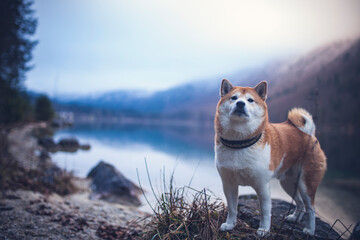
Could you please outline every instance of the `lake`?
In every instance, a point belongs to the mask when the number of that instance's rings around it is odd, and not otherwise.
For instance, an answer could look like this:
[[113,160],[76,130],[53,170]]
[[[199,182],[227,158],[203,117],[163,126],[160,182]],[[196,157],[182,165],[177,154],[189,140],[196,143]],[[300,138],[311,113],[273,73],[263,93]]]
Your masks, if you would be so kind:
[[[145,158],[147,163],[150,178],[157,191],[162,188],[164,172],[167,183],[173,172],[174,174],[175,185],[179,187],[189,185],[191,180],[191,187],[197,189],[210,188],[218,197],[223,197],[221,181],[214,164],[213,135],[213,128],[194,129],[187,127],[167,127],[136,125],[81,125],[70,129],[64,129],[56,133],[55,140],[65,137],[77,137],[81,143],[89,143],[92,148],[88,151],[84,151],[80,150],[75,153],[70,153],[60,152],[53,155],[53,159],[60,167],[74,172],[75,176],[85,177],[91,168],[95,166],[101,159],[113,165],[129,179],[138,184],[137,170],[138,170],[141,184],[147,191],[148,198],[154,201],[151,191],[145,163]],[[241,193],[253,193],[252,188],[243,188]]]
[[[92,146],[89,151],[80,150],[75,153],[58,152],[52,155],[53,159],[60,167],[69,171],[73,171],[76,176],[84,177],[101,159],[113,165],[129,179],[139,185],[137,172],[138,170],[141,185],[146,191],[146,195],[152,205],[156,203],[152,193],[148,177],[149,176],[156,193],[160,193],[163,186],[163,178],[165,174],[165,183],[169,182],[170,177],[174,172],[174,182],[177,187],[187,186],[191,181],[191,187],[200,190],[204,188],[210,189],[216,197],[224,198],[221,181],[214,164],[214,150],[213,146],[214,130],[210,127],[169,126],[147,125],[134,125],[130,124],[122,125],[106,125],[82,124],[69,129],[63,129],[57,132],[54,137],[56,141],[64,137],[76,137],[81,144],[88,143]],[[337,190],[321,185],[317,195],[316,210],[318,215],[330,223],[334,222],[337,217],[347,224],[354,223],[358,215],[350,214],[347,208],[338,203],[337,199],[341,196]],[[272,197],[291,201],[275,179],[272,183]],[[239,187],[239,194],[256,193],[249,187]],[[142,209],[147,211],[151,209],[143,198],[143,204]],[[145,158],[148,166],[148,175],[145,163]],[[337,229],[341,232],[341,226]]]

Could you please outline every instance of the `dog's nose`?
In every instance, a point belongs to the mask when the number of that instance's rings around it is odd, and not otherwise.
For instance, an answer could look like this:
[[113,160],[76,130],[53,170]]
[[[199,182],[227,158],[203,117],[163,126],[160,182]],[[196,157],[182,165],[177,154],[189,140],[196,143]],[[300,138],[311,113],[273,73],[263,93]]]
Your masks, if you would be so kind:
[[244,108],[245,104],[245,102],[241,101],[239,101],[236,103],[237,107],[242,108]]

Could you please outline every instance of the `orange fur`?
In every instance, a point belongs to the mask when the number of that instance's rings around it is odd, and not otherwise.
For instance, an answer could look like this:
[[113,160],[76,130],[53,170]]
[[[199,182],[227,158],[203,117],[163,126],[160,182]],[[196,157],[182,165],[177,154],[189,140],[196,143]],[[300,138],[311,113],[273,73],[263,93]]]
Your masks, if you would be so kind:
[[302,127],[305,125],[306,121],[306,119],[302,116],[304,115],[310,119],[313,120],[311,115],[305,110],[301,108],[294,108],[290,110],[288,114],[288,118],[294,125],[298,127]]
[[[293,166],[298,164],[302,166],[304,179],[308,195],[310,196],[313,205],[317,188],[321,181],[326,171],[326,158],[316,137],[303,132],[297,127],[304,127],[306,120],[303,115],[312,120],[312,116],[305,110],[300,108],[295,108],[288,112],[288,120],[282,123],[269,123],[266,103],[255,92],[254,88],[246,87],[233,87],[228,94],[222,97],[219,102],[217,108],[226,101],[237,91],[243,94],[248,92],[252,94],[256,103],[262,106],[265,111],[264,120],[258,129],[246,138],[251,138],[261,133],[263,134],[262,138],[259,140],[259,144],[263,145],[268,144],[271,146],[271,158],[269,168],[271,171],[275,171],[279,166],[283,157],[284,157],[281,169],[278,170],[281,173],[285,172]],[[217,109],[215,119],[215,144],[220,144],[220,135],[223,130],[219,120],[219,114]]]

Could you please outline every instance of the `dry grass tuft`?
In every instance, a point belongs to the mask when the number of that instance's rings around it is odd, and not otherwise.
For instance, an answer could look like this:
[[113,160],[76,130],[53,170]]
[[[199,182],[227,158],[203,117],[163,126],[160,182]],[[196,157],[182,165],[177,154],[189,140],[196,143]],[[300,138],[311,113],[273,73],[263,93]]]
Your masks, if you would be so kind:
[[[222,239],[257,239],[255,234],[256,229],[252,228],[245,222],[238,220],[237,224],[234,230],[230,232],[220,232],[219,229],[221,224],[226,220],[227,210],[221,199],[213,197],[211,191],[204,189],[200,191],[194,189],[189,186],[178,188],[174,187],[174,180],[172,174],[169,184],[166,184],[165,175],[163,177],[163,192],[157,195],[152,186],[150,178],[148,174],[151,189],[157,202],[156,206],[153,209],[154,214],[152,218],[145,228],[146,230],[141,234],[143,239],[149,239],[153,240],[158,239]],[[140,178],[139,178],[139,184],[141,188]]]

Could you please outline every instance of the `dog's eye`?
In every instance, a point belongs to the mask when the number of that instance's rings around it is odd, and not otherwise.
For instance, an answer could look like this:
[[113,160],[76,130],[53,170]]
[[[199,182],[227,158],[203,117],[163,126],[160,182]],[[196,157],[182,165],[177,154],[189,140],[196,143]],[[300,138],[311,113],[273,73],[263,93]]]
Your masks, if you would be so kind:
[[248,102],[254,102],[254,101],[251,97],[250,99],[249,97]]
[[237,100],[237,96],[233,96],[232,95],[231,100]]

